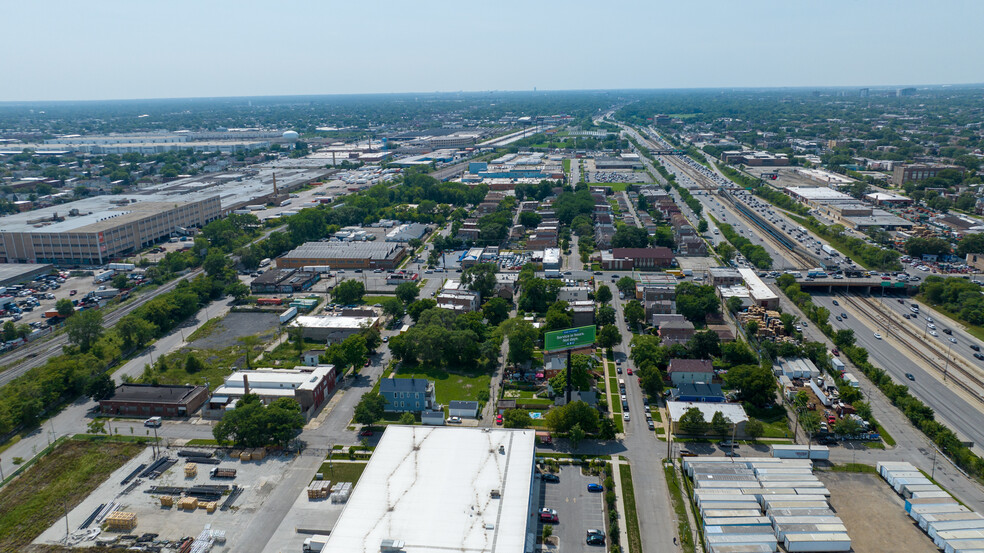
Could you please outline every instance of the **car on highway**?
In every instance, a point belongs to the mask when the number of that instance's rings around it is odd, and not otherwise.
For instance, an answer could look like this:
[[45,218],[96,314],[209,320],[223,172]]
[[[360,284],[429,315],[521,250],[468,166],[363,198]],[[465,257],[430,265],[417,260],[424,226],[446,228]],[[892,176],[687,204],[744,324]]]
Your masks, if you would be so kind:
[[905,373],[905,376],[908,380],[913,381],[915,380],[914,375],[911,373]]
[[837,300],[833,300],[832,303],[835,306],[839,306],[839,304]]
[[559,483],[560,479],[558,475],[553,473],[542,473],[542,480],[546,482]]
[[846,314],[846,313],[841,312],[843,313],[839,314],[841,315],[842,319],[846,319],[845,320],[848,318]]
[[984,354],[978,353],[980,352],[975,352],[973,355],[976,359],[980,360],[984,360]]
[[835,318],[837,321],[842,321],[842,318],[839,315],[835,316]]
[[874,338],[880,340],[882,339],[882,335],[881,334],[876,332],[875,334],[874,332]]
[[595,483],[588,483],[587,486],[587,491],[590,492],[603,492],[604,490],[603,486],[601,484]]
[[952,335],[952,330],[948,328],[944,328],[942,329],[941,329],[943,333],[948,335]]
[[929,328],[935,330],[936,328],[935,324],[931,323],[928,323],[927,326]]
[[934,330],[930,330],[929,333],[932,336],[937,337],[938,335],[938,333]]
[[952,343],[956,344],[957,342],[957,340],[956,339],[952,337],[948,337],[948,340]]
[[978,352],[981,351],[981,347],[975,344],[971,344],[969,347],[973,350]]

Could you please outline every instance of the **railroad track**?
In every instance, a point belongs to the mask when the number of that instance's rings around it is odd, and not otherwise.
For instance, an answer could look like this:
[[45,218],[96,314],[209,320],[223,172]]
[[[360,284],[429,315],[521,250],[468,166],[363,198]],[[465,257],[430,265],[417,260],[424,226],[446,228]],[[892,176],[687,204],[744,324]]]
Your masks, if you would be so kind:
[[[68,343],[67,333],[60,333],[46,340],[37,341],[11,352],[6,356],[0,357],[0,365],[15,365],[0,373],[0,386],[4,386],[30,369],[44,364],[51,356],[60,354],[63,346]],[[198,269],[174,280],[149,293],[139,296],[129,303],[109,313],[105,318],[103,324],[104,328],[109,328],[113,326],[121,319],[149,301],[159,295],[173,290],[182,280],[193,278],[203,271]]]
[[[873,310],[893,324],[889,324],[886,332],[894,337],[916,356],[924,361],[925,366],[931,367],[939,373],[950,377],[950,381],[954,383],[975,398],[979,403],[984,404],[984,397],[979,390],[984,390],[984,381],[976,373],[975,369],[967,367],[958,356],[952,358],[946,366],[940,364],[937,359],[928,355],[914,344],[921,344],[933,353],[941,358],[947,358],[946,352],[938,350],[935,344],[924,339],[903,322],[895,320],[898,315],[882,306],[876,301],[863,301],[853,296],[841,295],[839,297],[853,306],[877,325],[878,321],[874,320],[871,314]],[[955,371],[962,378],[952,378]],[[972,382],[978,389],[971,387],[967,381]]]

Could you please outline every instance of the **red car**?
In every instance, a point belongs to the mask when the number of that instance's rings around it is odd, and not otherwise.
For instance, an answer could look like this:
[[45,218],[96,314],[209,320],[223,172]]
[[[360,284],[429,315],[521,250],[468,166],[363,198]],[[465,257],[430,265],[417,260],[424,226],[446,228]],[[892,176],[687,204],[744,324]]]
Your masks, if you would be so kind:
[[556,510],[548,508],[542,508],[539,513],[540,520],[543,522],[549,522],[554,523],[558,522],[558,515]]
[[77,294],[77,290],[71,290],[70,292],[70,296],[73,296]]
[[503,416],[500,414],[496,416],[496,423],[498,424],[502,424],[503,422]]
[[631,368],[627,368],[626,371],[627,375],[632,375],[633,373],[632,369]]
[[839,356],[840,354],[839,350],[835,348],[830,352],[835,356]]
[[360,437],[370,437],[374,435],[374,431],[367,429],[363,429],[359,434]]
[[371,360],[367,359],[364,366],[367,367],[369,367],[371,363]]

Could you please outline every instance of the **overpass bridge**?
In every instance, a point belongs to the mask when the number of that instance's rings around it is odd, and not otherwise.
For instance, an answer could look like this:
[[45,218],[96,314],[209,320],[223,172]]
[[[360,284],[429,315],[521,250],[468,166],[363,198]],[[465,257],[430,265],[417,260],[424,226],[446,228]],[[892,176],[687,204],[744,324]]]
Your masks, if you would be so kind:
[[825,269],[829,266],[826,264],[809,250],[802,246],[773,225],[753,210],[748,208],[741,202],[736,200],[728,190],[722,188],[718,191],[720,196],[729,202],[729,204],[745,218],[751,221],[756,226],[766,233],[791,255],[792,260],[809,268],[821,267]]
[[866,295],[876,294],[885,295],[886,293],[894,295],[914,295],[918,290],[918,285],[913,283],[891,280],[883,280],[879,277],[846,278],[836,279],[832,277],[796,279],[802,291],[825,291],[830,294],[835,290],[851,293],[858,293]]

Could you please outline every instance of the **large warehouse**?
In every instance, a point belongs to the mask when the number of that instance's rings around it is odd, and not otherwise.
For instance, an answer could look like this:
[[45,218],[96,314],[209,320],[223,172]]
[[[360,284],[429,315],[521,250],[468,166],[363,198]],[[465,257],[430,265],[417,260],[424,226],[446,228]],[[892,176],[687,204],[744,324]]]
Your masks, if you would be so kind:
[[301,268],[305,266],[330,266],[332,270],[341,269],[395,269],[407,254],[406,246],[399,243],[389,242],[357,242],[330,241],[326,242],[308,242],[294,249],[276,260],[277,268]]
[[534,430],[389,425],[323,548],[324,553],[378,552],[386,539],[402,542],[402,553],[431,553],[437,551],[466,551],[470,553],[524,553],[527,543],[534,543],[537,526],[533,513]]

